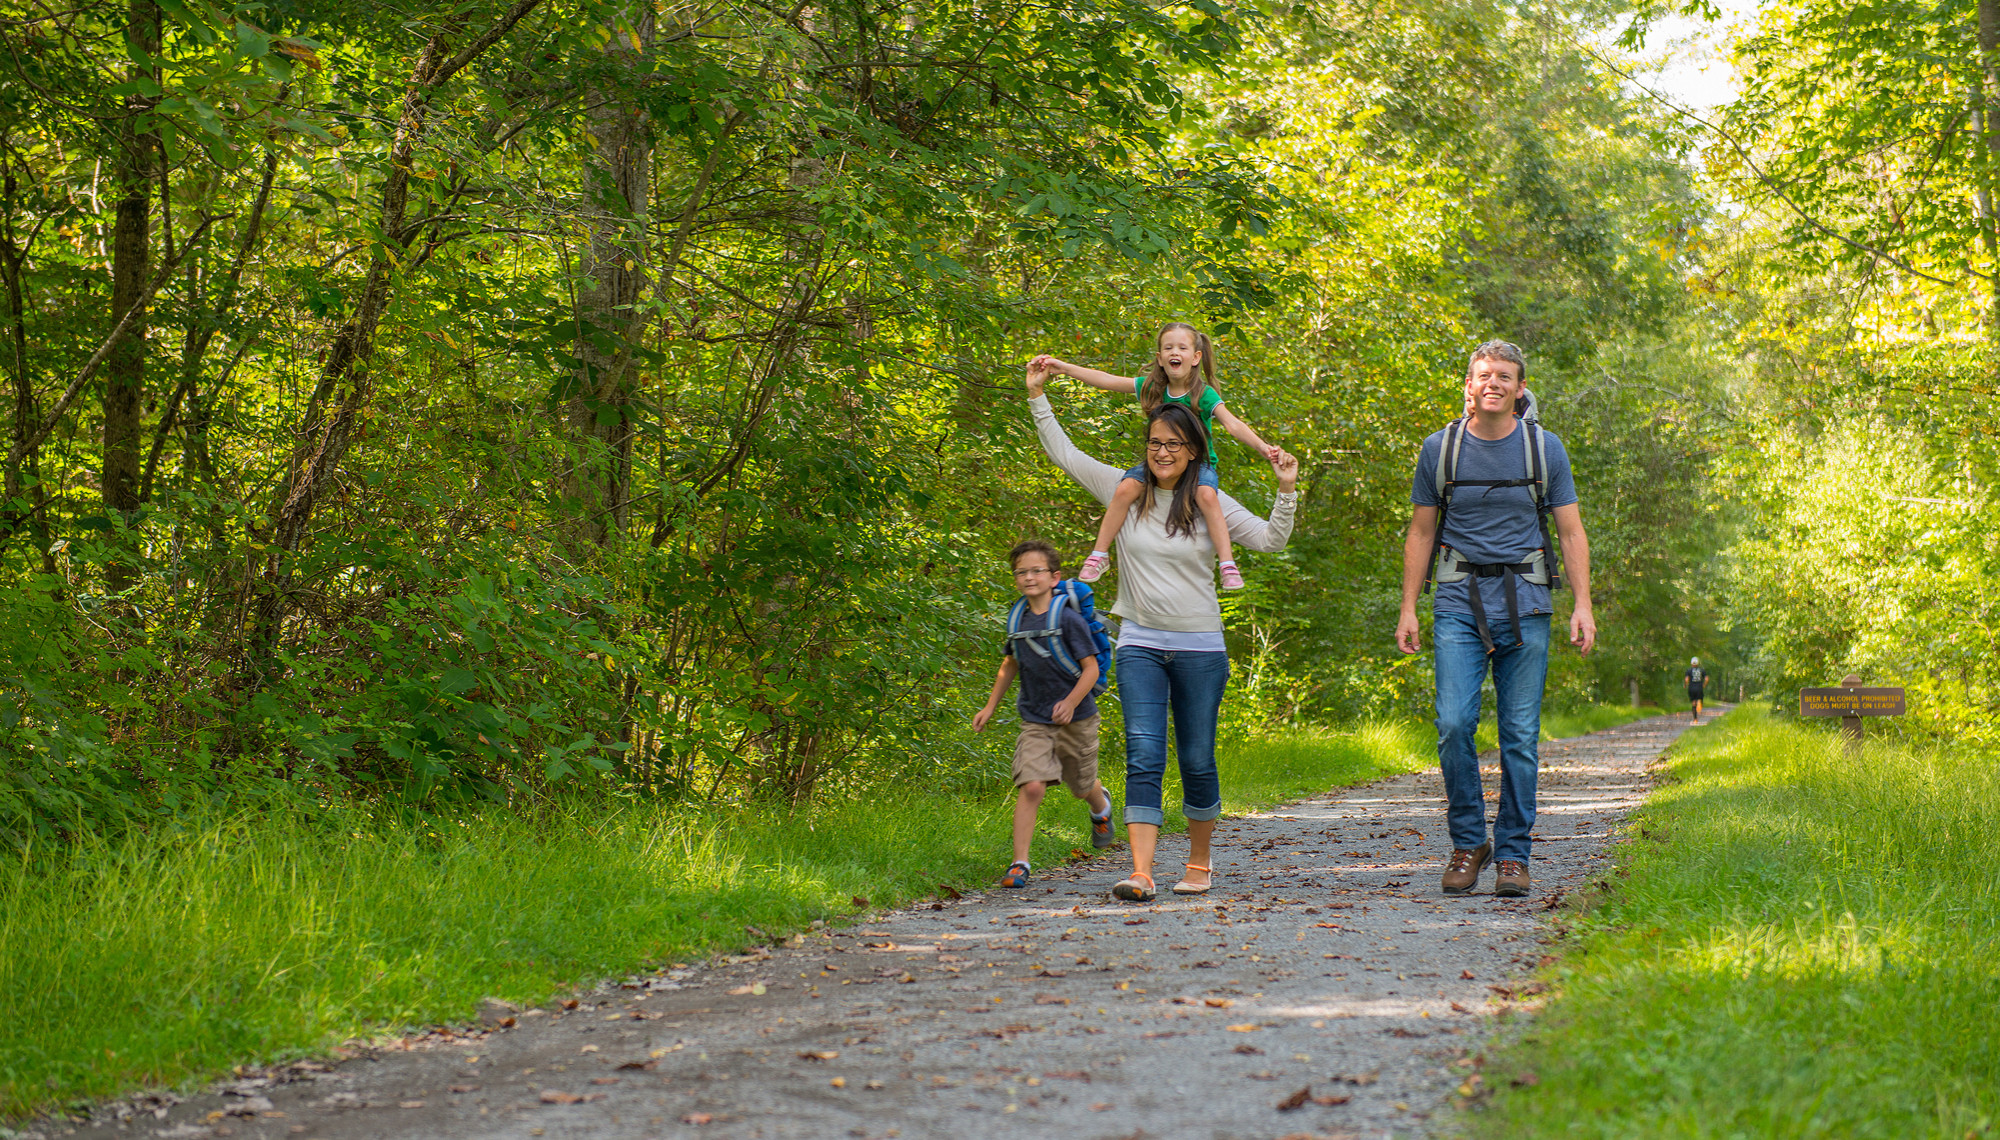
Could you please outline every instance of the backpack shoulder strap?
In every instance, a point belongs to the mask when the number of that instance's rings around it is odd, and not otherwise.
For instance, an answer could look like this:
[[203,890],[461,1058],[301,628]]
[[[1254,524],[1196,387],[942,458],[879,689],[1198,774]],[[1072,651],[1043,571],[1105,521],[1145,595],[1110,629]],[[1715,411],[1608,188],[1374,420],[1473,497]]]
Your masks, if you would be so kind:
[[1461,417],[1452,421],[1445,429],[1439,453],[1435,476],[1435,486],[1441,507],[1448,504],[1456,478],[1466,421]]
[[1548,474],[1546,442],[1545,435],[1536,419],[1523,420],[1524,442],[1528,473],[1537,510],[1545,510]]

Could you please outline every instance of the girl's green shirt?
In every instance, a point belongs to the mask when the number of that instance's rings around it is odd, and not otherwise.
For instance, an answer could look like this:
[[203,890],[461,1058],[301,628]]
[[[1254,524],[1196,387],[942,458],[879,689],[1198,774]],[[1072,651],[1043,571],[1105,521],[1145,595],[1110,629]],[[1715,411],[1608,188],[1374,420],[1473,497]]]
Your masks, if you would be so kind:
[[[1199,407],[1191,405],[1188,395],[1175,396],[1170,391],[1164,395],[1164,402],[1190,407],[1198,416],[1209,439],[1208,463],[1213,467],[1219,462],[1215,447],[1215,433],[1213,423],[1213,410],[1224,400],[1213,386],[1203,386]],[[1136,400],[1145,382],[1145,376],[1134,377],[1134,394]]]

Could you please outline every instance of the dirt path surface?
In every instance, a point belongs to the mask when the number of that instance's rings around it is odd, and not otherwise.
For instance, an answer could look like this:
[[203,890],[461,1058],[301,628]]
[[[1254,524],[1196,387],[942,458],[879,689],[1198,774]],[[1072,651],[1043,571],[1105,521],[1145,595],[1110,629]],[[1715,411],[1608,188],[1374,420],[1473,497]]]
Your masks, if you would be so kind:
[[[1217,838],[1217,888],[1206,897],[1120,905],[1107,896],[1125,865],[1120,854],[1038,877],[1032,886],[890,913],[861,926],[803,936],[772,951],[603,987],[577,1002],[520,1012],[506,1028],[430,1035],[338,1063],[271,1070],[186,1100],[135,1100],[108,1107],[76,1136],[306,1138],[420,1137],[1009,1138],[1264,1140],[1295,1136],[1366,1138],[1422,1136],[1469,1070],[1462,1065],[1537,962],[1539,915],[1597,871],[1625,817],[1646,795],[1648,765],[1686,726],[1664,717],[1543,746],[1534,894],[1519,901],[1494,898],[1490,868],[1474,895],[1443,897],[1436,882],[1447,850],[1441,780],[1434,770],[1328,794],[1222,824]],[[1161,842],[1162,887],[1178,873],[1184,836]]]

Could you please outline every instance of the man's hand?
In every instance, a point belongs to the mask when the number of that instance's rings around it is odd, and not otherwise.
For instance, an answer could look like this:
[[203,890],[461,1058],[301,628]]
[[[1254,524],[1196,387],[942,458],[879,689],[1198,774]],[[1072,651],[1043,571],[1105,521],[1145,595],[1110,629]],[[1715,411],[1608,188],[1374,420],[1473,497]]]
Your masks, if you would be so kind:
[[1047,356],[1038,356],[1028,364],[1026,376],[1026,388],[1031,398],[1038,398],[1044,395],[1044,388],[1051,371]]
[[1051,721],[1058,725],[1066,725],[1072,722],[1075,709],[1077,702],[1067,698],[1056,703],[1051,710]]
[[1398,646],[1406,655],[1421,652],[1419,619],[1413,610],[1405,610],[1399,619],[1396,636]]
[[972,722],[974,732],[983,732],[997,711],[997,705],[988,704],[976,713]]
[[1279,448],[1273,447],[1272,465],[1279,482],[1279,491],[1288,493],[1296,490],[1299,464],[1297,458]]
[[1594,646],[1597,636],[1597,631],[1592,610],[1588,605],[1579,605],[1573,611],[1570,623],[1571,643],[1579,648],[1580,653],[1587,656]]

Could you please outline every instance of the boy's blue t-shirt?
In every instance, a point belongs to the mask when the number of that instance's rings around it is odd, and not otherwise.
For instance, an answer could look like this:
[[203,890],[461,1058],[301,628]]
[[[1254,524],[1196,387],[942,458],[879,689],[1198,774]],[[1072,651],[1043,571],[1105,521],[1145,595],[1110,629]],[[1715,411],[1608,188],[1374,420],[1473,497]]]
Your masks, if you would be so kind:
[[[1065,675],[1053,659],[1045,659],[1031,648],[1024,647],[1016,655],[1010,642],[1006,653],[1017,656],[1019,668],[1019,687],[1017,709],[1023,721],[1040,724],[1053,724],[1052,708],[1075,687],[1076,679]],[[1064,603],[1062,617],[1062,636],[1073,659],[1079,663],[1096,658],[1097,646],[1089,626],[1072,604]],[[1018,628],[1022,631],[1047,629],[1049,616],[1055,609],[1052,599],[1050,609],[1039,615],[1025,608]],[[1073,712],[1072,724],[1098,715],[1093,696],[1086,695]]]
[[[1457,487],[1444,523],[1443,542],[1474,563],[1518,562],[1543,544],[1531,487]],[[1523,428],[1518,420],[1511,434],[1491,442],[1465,431],[1456,475],[1461,480],[1508,480],[1529,476]],[[1487,615],[1506,614],[1505,577],[1471,578],[1435,587],[1433,611],[1471,614],[1469,588],[1478,583]],[[1569,457],[1560,438],[1544,429],[1547,462],[1546,501],[1550,508],[1578,503]],[[1442,429],[1424,440],[1411,491],[1413,505],[1439,506],[1436,479],[1445,433]],[[1549,588],[1515,579],[1518,612],[1525,615],[1553,613]]]

